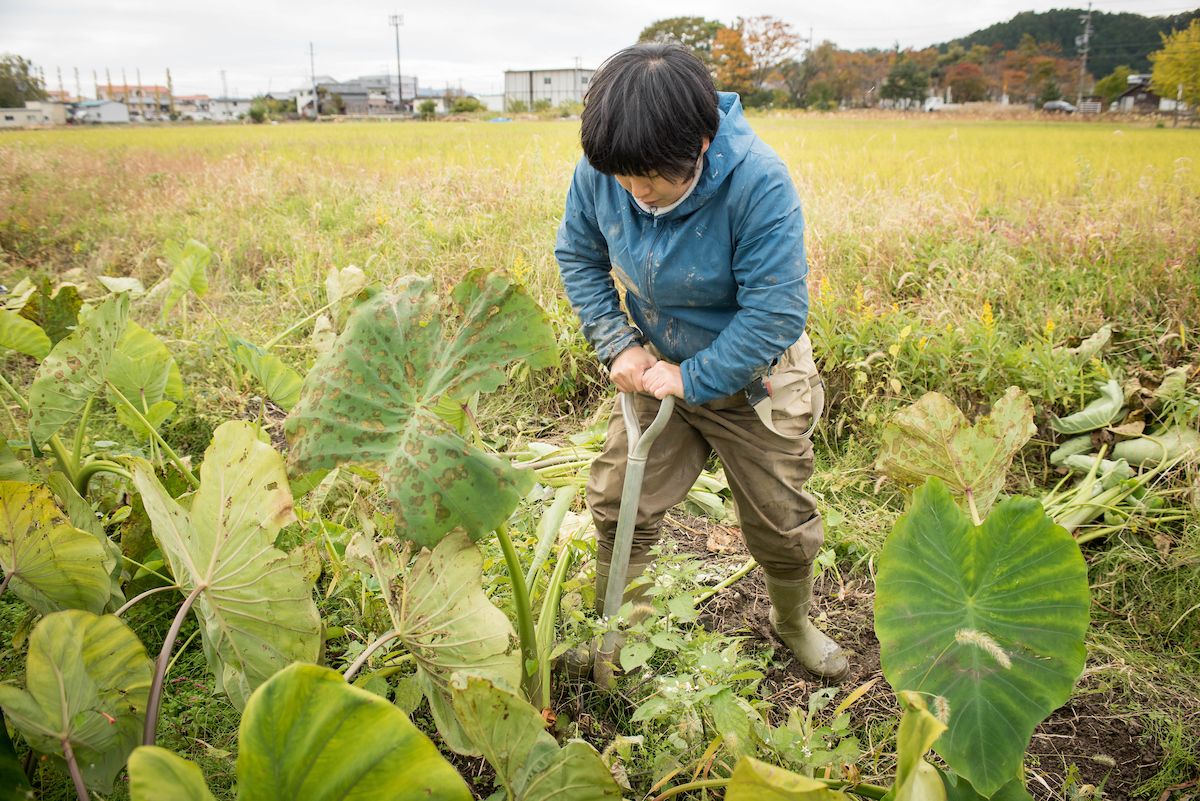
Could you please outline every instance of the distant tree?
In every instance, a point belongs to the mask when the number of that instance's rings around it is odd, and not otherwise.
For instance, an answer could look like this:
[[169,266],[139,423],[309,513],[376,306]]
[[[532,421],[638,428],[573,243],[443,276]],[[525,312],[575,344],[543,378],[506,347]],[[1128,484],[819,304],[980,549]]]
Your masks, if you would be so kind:
[[507,101],[506,106],[506,111],[513,113],[526,113],[528,110],[528,105],[524,100],[517,98],[512,98]]
[[26,101],[47,100],[47,95],[37,78],[32,75],[32,63],[17,55],[5,54],[0,59],[0,107],[15,108],[23,108]]
[[741,32],[734,28],[721,28],[717,33],[713,48],[714,74],[718,88],[723,91],[736,92],[740,95],[747,95],[754,91],[753,78],[753,64],[745,48]]
[[261,98],[256,98],[253,102],[247,114],[253,122],[257,124],[261,124],[266,120],[267,114],[267,107],[265,101]]
[[902,54],[890,69],[880,92],[880,97],[884,99],[899,100],[908,100],[920,104],[925,97],[930,84],[929,73],[925,70],[914,60]]
[[432,99],[428,99],[420,103],[418,110],[423,120],[430,120],[435,116],[437,107],[436,101]]
[[1200,105],[1200,19],[1196,19],[1185,29],[1163,36],[1163,48],[1149,56],[1152,66],[1152,86],[1156,93],[1165,98],[1177,98],[1179,85],[1183,87],[1183,100],[1193,107]]
[[819,111],[829,111],[837,108],[838,104],[834,89],[827,81],[816,81],[811,85],[807,100],[807,107]]
[[1127,79],[1134,71],[1127,65],[1120,65],[1111,74],[1097,82],[1095,86],[1095,94],[1102,95],[1105,99],[1105,104],[1112,103],[1121,94],[1129,88]]
[[790,25],[777,17],[766,15],[743,19],[739,18],[737,28],[741,34],[744,49],[752,64],[751,83],[757,90],[763,88],[764,84],[777,76],[781,66],[791,59],[801,42],[801,37],[793,31]]
[[483,105],[476,97],[466,96],[457,99],[453,104],[452,109],[454,113],[466,113],[477,112],[483,108]]
[[713,65],[713,45],[718,30],[724,27],[719,21],[706,19],[702,17],[676,17],[657,21],[647,27],[639,34],[638,42],[648,41],[659,42],[676,41],[689,49],[707,65]]
[[985,99],[988,87],[986,78],[981,66],[973,62],[965,61],[953,65],[946,71],[946,82],[952,91],[952,96],[956,101],[965,102],[979,101]]
[[550,110],[552,107],[552,101],[547,98],[542,98],[534,101],[532,107],[532,111],[537,112],[542,112]]
[[1038,98],[1039,104],[1062,99],[1062,94],[1060,86],[1055,78],[1051,75],[1042,86]]

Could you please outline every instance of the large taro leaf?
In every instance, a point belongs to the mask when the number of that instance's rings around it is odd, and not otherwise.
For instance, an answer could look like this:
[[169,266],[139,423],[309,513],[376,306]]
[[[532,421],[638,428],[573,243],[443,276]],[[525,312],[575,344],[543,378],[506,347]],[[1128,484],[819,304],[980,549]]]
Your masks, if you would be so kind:
[[268,396],[286,411],[290,411],[295,405],[300,393],[303,381],[300,375],[275,355],[236,335],[230,335],[228,344],[237,361],[251,373],[264,387]]
[[285,424],[291,447],[289,467],[300,474],[352,462],[378,473],[397,508],[397,535],[430,548],[456,525],[464,527],[475,540],[504,522],[534,481],[533,474],[468,444],[433,411],[442,394],[456,400],[496,389],[505,379],[504,366],[523,358],[531,369],[540,369],[557,363],[555,337],[546,315],[519,285],[512,284],[503,274],[477,270],[467,275],[448,297],[440,296],[429,279],[410,277],[358,306],[333,348],[306,377],[300,398]]
[[436,746],[410,722],[398,708],[378,696],[346,683],[338,673],[315,665],[294,664],[274,676],[254,693],[240,723],[238,763],[239,801],[413,801],[435,799],[470,801],[471,793],[455,769],[440,754]]
[[377,543],[360,533],[354,537],[346,550],[346,561],[355,569],[372,574],[380,583],[395,631],[415,661],[421,686],[429,700],[437,728],[452,749],[471,756],[479,753],[463,731],[450,708],[449,678],[457,671],[487,672],[516,687],[521,680],[521,667],[513,630],[506,616],[489,601],[482,589],[482,554],[463,532],[457,531],[444,538],[432,551],[425,550],[408,566],[407,549],[398,554],[389,538]]
[[169,278],[170,290],[162,309],[163,317],[191,290],[198,296],[206,295],[208,288],[207,267],[211,258],[211,251],[201,243],[190,238],[183,247],[172,240],[168,240],[163,247],[168,263],[174,268]]
[[35,323],[12,311],[0,309],[0,355],[4,355],[7,350],[12,350],[32,356],[40,361],[51,351],[51,341],[43,329]]
[[62,472],[53,472],[47,479],[48,485],[61,502],[72,525],[91,534],[96,538],[104,552],[102,566],[110,577],[110,599],[104,611],[114,611],[124,604],[126,600],[120,586],[120,578],[123,566],[123,560],[120,550],[109,538],[90,503],[80,496],[68,478]]
[[30,638],[26,667],[26,690],[0,683],[0,705],[34,750],[55,756],[55,761],[65,771],[63,742],[68,741],[88,787],[106,794],[112,791],[113,779],[141,738],[153,667],[140,640],[124,622],[112,615],[96,616],[84,611],[71,610],[48,615],[37,624]]
[[30,388],[29,398],[31,435],[38,446],[44,443],[78,413],[103,388],[116,345],[126,327],[129,305],[129,294],[122,293],[110,296],[83,318],[76,330],[56,345],[42,363]]
[[1004,484],[1008,468],[1014,456],[1035,432],[1032,405],[1027,395],[1013,386],[994,405],[989,416],[970,427],[965,416],[944,396],[933,392],[927,393],[913,405],[898,412],[884,430],[881,451],[875,467],[910,491],[924,484],[927,477],[937,477],[946,483],[964,510],[970,510],[969,492],[981,519],[987,515]]
[[595,750],[584,742],[572,742],[562,749],[545,729],[545,723],[539,711],[522,698],[482,676],[460,673],[453,676],[450,682],[454,711],[468,735],[495,770],[511,801],[542,801],[546,799],[570,799],[574,801],[596,801],[621,798],[621,791]]
[[913,690],[944,697],[950,705],[949,727],[932,748],[984,795],[990,795],[1015,776],[1034,728],[1066,700],[1086,661],[1084,640],[1090,602],[1086,567],[1076,542],[1047,516],[1035,500],[1017,496],[998,505],[978,528],[969,523],[942,482],[931,478],[885,542],[877,580],[875,621],[884,675],[896,690]]
[[81,530],[70,523],[56,505],[48,486],[6,481],[0,483],[0,566],[4,570],[7,587],[44,616],[65,609],[84,609],[98,614],[104,610],[111,597],[111,577],[104,564],[110,559],[103,546],[91,532]]
[[285,554],[273,546],[280,527],[295,520],[290,490],[281,456],[258,438],[255,427],[243,421],[229,421],[218,427],[200,470],[201,485],[187,508],[173,500],[145,460],[132,460],[134,481],[153,525],[153,533],[184,595],[202,587],[193,609],[199,619],[205,655],[218,683],[239,710],[244,707],[251,692],[276,672],[294,661],[317,661],[320,644],[320,619],[311,592],[320,568],[314,549],[302,547]]
[[139,746],[130,754],[128,766],[130,785],[129,789],[131,801],[216,801],[205,784],[203,773],[198,766],[166,749],[158,746]]
[[1060,433],[1070,435],[1078,434],[1103,428],[1123,418],[1127,412],[1124,391],[1120,383],[1115,380],[1109,380],[1100,390],[1100,397],[1087,404],[1081,411],[1064,418],[1052,417],[1051,428]]
[[725,795],[726,801],[849,801],[850,797],[829,787],[818,780],[793,773],[782,768],[765,763],[748,756],[742,756],[737,762]]
[[[183,398],[183,385],[180,371],[171,354],[162,341],[133,321],[129,321],[115,348],[107,377],[114,387],[141,411],[163,400],[165,396]],[[109,401],[115,405],[118,401],[116,394],[109,390]]]
[[0,711],[0,801],[37,801],[13,746],[2,711]]
[[56,345],[73,331],[78,324],[82,301],[77,287],[73,284],[65,283],[55,287],[48,276],[43,276],[18,313],[23,317],[37,324],[48,337],[52,345]]

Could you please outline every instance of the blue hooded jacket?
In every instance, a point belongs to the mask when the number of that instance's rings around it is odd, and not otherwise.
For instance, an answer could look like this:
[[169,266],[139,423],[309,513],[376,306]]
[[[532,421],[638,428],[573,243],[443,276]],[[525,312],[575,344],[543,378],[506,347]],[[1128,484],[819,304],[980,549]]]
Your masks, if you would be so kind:
[[[628,347],[649,341],[667,358],[680,364],[686,404],[693,405],[732,395],[766,374],[774,360],[802,336],[809,306],[801,204],[785,163],[749,128],[736,93],[717,93],[721,120],[717,134],[703,158],[703,171],[692,193],[670,212],[657,216],[645,212],[613,176],[601,175],[583,157],[576,167],[554,249],[568,298],[582,322],[584,334],[607,366]],[[613,276],[623,284],[630,321],[622,310]]]

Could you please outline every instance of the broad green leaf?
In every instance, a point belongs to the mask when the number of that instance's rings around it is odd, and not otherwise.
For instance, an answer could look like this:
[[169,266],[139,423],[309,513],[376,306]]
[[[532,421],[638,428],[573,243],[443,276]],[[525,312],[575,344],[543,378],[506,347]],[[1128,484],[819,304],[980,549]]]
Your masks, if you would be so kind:
[[849,801],[849,797],[842,793],[831,789],[821,782],[760,761],[749,756],[742,756],[737,762],[725,795],[726,801]]
[[295,664],[278,673],[254,693],[241,720],[237,769],[240,801],[421,801],[437,799],[470,801],[471,793],[454,768],[439,753],[435,745],[410,722],[401,711],[378,696],[347,684],[335,671],[313,665]]
[[[953,771],[944,772],[939,769],[938,774],[943,785],[946,801],[989,801],[986,797],[979,794],[965,777],[956,775]],[[1023,778],[1019,775],[1005,784],[995,793],[990,797],[990,801],[1033,801],[1033,796],[1026,790]]]
[[545,723],[539,711],[523,699],[482,676],[460,673],[452,677],[450,682],[454,711],[468,735],[495,770],[511,801],[541,801],[545,799],[570,799],[574,801],[592,801],[596,799],[621,799],[621,791],[597,753],[586,743],[574,742],[561,749],[545,729]]
[[755,753],[755,745],[752,739],[751,723],[746,713],[737,703],[730,688],[723,688],[712,697],[709,703],[709,712],[716,730],[722,735],[726,749],[735,757],[751,755]]
[[904,710],[897,733],[897,771],[892,792],[894,801],[945,801],[945,791],[937,770],[924,760],[924,756],[947,727],[929,712],[921,695],[915,692],[900,691],[900,702]]
[[29,471],[11,449],[3,438],[0,438],[0,481],[10,481],[29,482]]
[[1100,390],[1100,397],[1086,405],[1083,410],[1065,418],[1051,417],[1051,427],[1057,432],[1070,435],[1079,434],[1103,428],[1121,419],[1127,411],[1122,386],[1115,380],[1109,380]]
[[1085,663],[1085,640],[1090,602],[1086,567],[1076,542],[1031,499],[1013,496],[996,507],[979,528],[970,524],[940,480],[930,479],[885,542],[876,584],[875,621],[885,679],[897,690],[918,690],[948,700],[949,728],[932,748],[985,795],[990,795],[1015,774],[1035,727],[1066,701]]
[[[158,403],[168,396],[179,399],[183,398],[183,386],[180,371],[170,352],[160,340],[135,322],[129,320],[113,354],[107,377],[113,386],[142,412]],[[119,402],[111,387],[108,392],[108,401],[115,406]]]
[[112,791],[113,779],[141,738],[153,666],[140,640],[124,622],[112,615],[99,617],[79,609],[50,614],[38,623],[30,637],[26,668],[26,690],[0,683],[0,705],[34,750],[55,756],[56,763],[65,771],[62,742],[69,741],[88,788],[107,794]]
[[52,345],[56,345],[70,334],[77,325],[83,304],[76,286],[68,283],[54,287],[49,277],[43,276],[36,286],[35,291],[19,312],[21,316],[37,324],[48,337]]
[[0,712],[0,800],[5,801],[34,801],[35,797],[17,755],[7,730],[7,726],[2,712]]
[[1111,342],[1113,331],[1112,324],[1106,324],[1093,334],[1081,342],[1080,346],[1065,349],[1067,353],[1071,354],[1078,364],[1084,364],[1101,353]]
[[327,278],[324,283],[328,303],[342,302],[336,304],[332,310],[333,316],[333,322],[338,329],[344,324],[347,312],[350,307],[355,296],[367,286],[367,278],[361,269],[352,265],[339,270],[330,266]]
[[206,294],[208,290],[207,268],[212,254],[207,247],[193,239],[189,239],[184,247],[180,247],[175,241],[169,240],[165,243],[164,248],[168,263],[174,268],[169,280],[171,288],[163,306],[162,315],[165,316],[190,290],[200,297]]
[[1090,435],[1082,434],[1071,438],[1061,443],[1057,449],[1051,453],[1049,459],[1051,464],[1057,466],[1062,464],[1065,459],[1071,456],[1088,454],[1095,448]]
[[20,482],[0,482],[0,562],[10,589],[42,615],[65,609],[84,609],[99,614],[110,600],[110,576],[105,567],[107,556],[103,547],[93,535],[70,524],[56,505],[48,487]]
[[294,407],[299,396],[303,380],[299,374],[276,356],[234,334],[229,339],[229,346],[238,362],[244,366],[264,387],[267,395],[286,411],[290,411]]
[[128,294],[110,295],[84,318],[75,331],[56,345],[39,367],[29,392],[31,435],[37,445],[43,444],[65,424],[82,411],[87,402],[103,388],[115,348],[126,326],[129,306]]
[[157,746],[139,746],[130,755],[128,765],[131,801],[216,801],[205,784],[203,773],[197,765],[164,748]]
[[1135,472],[1124,459],[1113,461],[1089,454],[1069,456],[1063,460],[1063,466],[1075,473],[1085,475],[1089,473],[1099,460],[1099,464],[1096,475],[1100,478],[1104,489],[1108,489],[1135,476]]
[[937,393],[928,393],[911,406],[899,411],[884,430],[881,451],[875,467],[909,491],[921,486],[929,476],[944,481],[964,511],[970,509],[969,492],[981,518],[987,515],[1004,485],[1008,468],[1014,456],[1035,432],[1032,404],[1026,394],[1013,386],[995,403],[989,416],[970,427],[964,415],[945,397]]
[[474,393],[469,399],[460,401],[452,399],[447,395],[440,396],[432,409],[436,415],[455,429],[460,435],[467,436],[470,430],[471,416],[476,413],[479,393]]
[[40,361],[49,354],[52,346],[50,339],[42,328],[33,322],[12,311],[0,309],[0,355],[6,350],[12,350],[32,356]]
[[1195,430],[1181,426],[1174,426],[1149,436],[1143,436],[1117,443],[1112,450],[1113,459],[1123,459],[1136,466],[1153,465],[1183,457],[1190,462],[1200,461],[1200,435]]
[[[27,304],[29,300],[38,289],[27,276],[21,279],[4,297],[3,308],[12,311],[21,311]],[[0,265],[4,262],[0,259]]]
[[251,692],[276,672],[295,661],[317,661],[320,644],[320,619],[311,594],[320,566],[313,548],[300,547],[287,554],[273,547],[280,528],[295,520],[290,490],[281,456],[257,438],[255,427],[243,421],[230,421],[217,428],[200,470],[201,484],[187,508],[176,502],[158,480],[149,462],[133,459],[133,478],[153,525],[154,535],[184,595],[203,587],[193,609],[199,619],[204,653],[220,689],[224,690],[238,709],[243,708]]
[[522,359],[534,370],[557,363],[554,334],[547,317],[525,291],[502,274],[477,270],[467,275],[448,297],[440,296],[430,279],[409,277],[360,305],[330,353],[321,358],[305,379],[301,397],[285,424],[292,445],[288,465],[299,474],[352,462],[379,474],[390,500],[397,506],[396,534],[424,546],[432,546],[449,530],[461,525],[476,540],[503,522],[534,483],[533,473],[513,468],[509,462],[468,444],[432,410],[442,396],[462,400],[477,392],[491,392],[505,381],[505,364]]
[[165,400],[157,402],[141,413],[141,417],[146,421],[145,424],[131,408],[118,400],[113,404],[116,410],[117,421],[133,432],[138,441],[144,441],[151,437],[151,426],[154,431],[158,431],[164,421],[172,415],[177,407],[174,402]]
[[129,292],[133,295],[140,295],[145,293],[144,285],[140,279],[133,277],[123,277],[99,276],[97,278],[98,282],[111,292],[115,293],[124,292]]
[[75,488],[62,472],[53,472],[47,479],[48,485],[66,509],[68,519],[76,528],[89,533],[99,542],[104,552],[102,566],[110,578],[110,597],[104,611],[114,611],[124,604],[126,599],[120,587],[120,580],[123,564],[123,559],[119,548],[110,540],[90,503],[80,496]]
[[482,554],[461,531],[446,536],[432,551],[424,550],[409,567],[407,549],[398,555],[390,538],[377,543],[360,533],[354,537],[346,549],[346,561],[352,568],[372,574],[379,582],[394,626],[409,654],[413,656],[438,729],[453,749],[462,753],[474,753],[449,708],[449,681],[452,674],[459,671],[486,671],[517,687],[521,679],[521,667],[515,634],[507,617],[489,601],[482,588]]

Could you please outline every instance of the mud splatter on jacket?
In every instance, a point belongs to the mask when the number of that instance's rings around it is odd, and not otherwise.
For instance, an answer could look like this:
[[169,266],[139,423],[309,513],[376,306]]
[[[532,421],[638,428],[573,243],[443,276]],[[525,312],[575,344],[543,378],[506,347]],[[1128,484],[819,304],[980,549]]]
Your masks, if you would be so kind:
[[[718,133],[704,157],[702,174],[693,193],[674,210],[656,217],[642,210],[616,180],[593,169],[584,157],[577,165],[558,232],[555,253],[570,302],[581,319],[585,335],[606,365],[625,349],[648,340],[666,357],[680,364],[686,403],[693,405],[734,394],[768,370],[772,362],[803,334],[808,310],[807,274],[801,205],[785,163],[749,127],[736,94],[718,93],[721,120]],[[621,309],[613,276],[625,286],[629,319]]]

